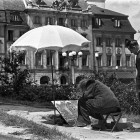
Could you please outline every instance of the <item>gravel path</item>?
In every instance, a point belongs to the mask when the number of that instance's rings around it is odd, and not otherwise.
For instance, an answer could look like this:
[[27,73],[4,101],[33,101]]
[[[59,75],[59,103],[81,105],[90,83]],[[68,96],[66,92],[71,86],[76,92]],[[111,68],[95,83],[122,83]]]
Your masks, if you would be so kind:
[[[66,133],[80,140],[140,140],[140,132],[130,132],[126,131],[116,132],[111,133],[111,132],[102,131],[88,130],[83,128],[73,127],[61,126],[48,124],[46,123],[46,119],[49,115],[53,115],[54,114],[53,110],[48,109],[44,108],[37,108],[25,106],[16,106],[3,105],[5,106],[0,105],[0,109],[4,110],[9,114],[18,116],[24,118],[28,120],[31,120],[38,124],[41,124],[45,126],[53,128],[54,127],[60,131],[66,134]],[[7,133],[12,132],[17,132],[24,131],[23,128],[5,128],[0,123],[0,133],[2,134],[5,132]],[[133,124],[137,127],[140,127],[140,124]],[[26,140],[27,138],[27,137],[25,134]],[[2,131],[2,129],[5,130],[5,131]],[[30,137],[30,138],[33,136],[27,136]],[[25,138],[23,137],[22,137],[23,139]],[[1,128],[2,126],[3,128]],[[57,113],[58,115],[58,112]]]

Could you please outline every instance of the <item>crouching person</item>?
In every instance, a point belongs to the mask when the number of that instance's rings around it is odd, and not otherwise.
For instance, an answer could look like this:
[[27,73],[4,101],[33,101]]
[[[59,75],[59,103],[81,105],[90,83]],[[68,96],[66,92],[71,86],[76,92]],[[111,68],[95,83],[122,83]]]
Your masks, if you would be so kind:
[[78,101],[78,113],[77,124],[75,124],[79,127],[91,127],[91,121],[89,116],[93,117],[94,118],[99,120],[98,123],[98,128],[102,130],[106,128],[105,125],[103,114],[106,114],[112,112],[112,113],[115,112],[121,111],[120,109],[120,105],[118,100],[115,96],[111,89],[99,81],[97,80],[88,80],[87,79],[80,81],[79,86],[79,87],[82,93],[83,91],[83,95]]

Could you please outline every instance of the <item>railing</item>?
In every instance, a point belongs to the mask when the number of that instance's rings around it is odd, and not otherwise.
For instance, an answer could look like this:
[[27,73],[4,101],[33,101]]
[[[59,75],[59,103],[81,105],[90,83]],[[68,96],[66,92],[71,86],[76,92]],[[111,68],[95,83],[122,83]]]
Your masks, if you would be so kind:
[[60,66],[59,69],[59,71],[69,71],[71,69],[68,67]]

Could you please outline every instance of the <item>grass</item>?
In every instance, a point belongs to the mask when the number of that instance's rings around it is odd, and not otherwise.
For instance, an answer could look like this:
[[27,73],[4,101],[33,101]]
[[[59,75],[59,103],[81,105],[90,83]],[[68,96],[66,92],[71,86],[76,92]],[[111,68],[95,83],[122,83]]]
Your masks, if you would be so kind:
[[3,135],[0,134],[0,140],[22,140],[19,138],[11,137]]
[[[24,119],[17,116],[10,115],[2,111],[0,111],[0,121],[4,123],[7,126],[15,126],[25,128],[27,128],[29,133],[32,134],[37,135],[39,138],[40,136],[39,140],[44,140],[43,139],[43,138],[47,138],[49,140],[57,140],[55,139],[60,140],[77,140],[77,139],[70,136],[70,134],[67,134],[67,135],[60,132],[57,129],[53,128],[49,128],[45,126],[37,124],[32,121],[29,121]],[[42,137],[42,139],[40,138]]]
[[53,109],[54,108],[51,102],[35,102],[27,101],[17,100],[12,97],[13,98],[8,97],[10,98],[4,97],[3,98],[0,94],[0,102],[3,104],[10,105],[10,104],[14,105],[12,104],[21,105],[26,105],[24,106],[28,105],[26,106],[38,107],[45,108],[43,107],[47,108],[46,107],[49,109]]

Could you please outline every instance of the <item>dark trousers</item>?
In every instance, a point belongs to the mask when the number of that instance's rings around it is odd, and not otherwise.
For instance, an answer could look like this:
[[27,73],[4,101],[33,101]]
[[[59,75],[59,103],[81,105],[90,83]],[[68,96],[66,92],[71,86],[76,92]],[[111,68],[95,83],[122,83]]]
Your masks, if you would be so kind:
[[78,114],[77,123],[81,124],[82,125],[87,125],[91,124],[91,122],[89,116],[90,116],[96,119],[100,120],[104,120],[103,114],[106,114],[112,112],[117,112],[118,108],[119,107],[115,107],[100,109],[102,108],[96,108],[92,106],[91,105],[88,101],[87,103],[87,100],[82,97],[78,100]]
[[[138,90],[137,95],[139,102],[140,104],[140,90],[139,92]],[[140,113],[140,107],[139,109],[139,115]]]
[[140,102],[140,91],[136,93],[138,94],[138,99]]

